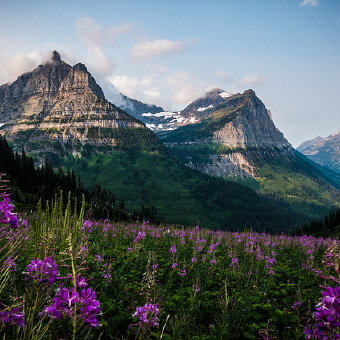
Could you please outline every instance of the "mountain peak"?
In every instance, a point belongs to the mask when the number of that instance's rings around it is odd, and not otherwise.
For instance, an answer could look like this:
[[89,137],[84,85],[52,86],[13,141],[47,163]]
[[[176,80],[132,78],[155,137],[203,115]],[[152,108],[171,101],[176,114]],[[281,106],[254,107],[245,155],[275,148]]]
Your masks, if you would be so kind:
[[55,50],[52,52],[52,61],[60,62],[61,61],[61,57],[59,53]]
[[225,91],[219,88],[214,88],[206,92],[206,96],[208,97],[210,96],[214,96],[221,95],[219,94],[225,92]]
[[82,71],[84,72],[88,72],[87,68],[86,68],[85,64],[79,63],[75,65],[74,64],[73,69],[76,70]]
[[242,94],[246,95],[251,96],[256,96],[255,92],[251,89],[249,89],[243,92],[245,93]]

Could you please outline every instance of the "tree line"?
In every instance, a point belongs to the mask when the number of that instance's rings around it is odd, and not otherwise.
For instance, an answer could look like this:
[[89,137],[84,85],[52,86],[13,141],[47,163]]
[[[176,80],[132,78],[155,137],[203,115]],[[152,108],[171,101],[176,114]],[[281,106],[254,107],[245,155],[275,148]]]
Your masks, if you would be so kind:
[[34,211],[40,199],[42,200],[43,204],[54,199],[56,194],[63,193],[65,202],[67,199],[68,193],[70,193],[72,202],[81,202],[84,196],[85,199],[88,218],[106,218],[118,221],[141,220],[150,220],[150,222],[159,222],[157,211],[144,206],[139,209],[135,210],[131,213],[127,211],[123,201],[117,202],[115,196],[111,191],[101,187],[100,183],[93,183],[92,187],[86,187],[74,170],[60,168],[55,171],[52,166],[47,160],[39,167],[35,167],[33,158],[27,155],[23,147],[20,153],[13,150],[4,137],[0,135],[0,172],[5,173],[11,189],[13,199],[17,211]]

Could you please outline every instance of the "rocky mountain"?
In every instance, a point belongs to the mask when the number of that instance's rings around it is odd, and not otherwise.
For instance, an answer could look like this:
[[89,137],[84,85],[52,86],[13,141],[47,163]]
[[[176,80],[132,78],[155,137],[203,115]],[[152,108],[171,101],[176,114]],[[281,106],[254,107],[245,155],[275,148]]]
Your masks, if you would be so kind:
[[[293,154],[291,145],[274,125],[270,113],[252,90],[248,90],[241,94],[220,96],[219,93],[227,93],[221,90],[208,93],[206,98],[193,102],[184,111],[187,116],[197,117],[198,109],[200,114],[198,123],[181,128],[174,131],[161,133],[159,136],[167,146],[171,148],[184,163],[191,167],[214,176],[227,176],[232,175],[236,176],[257,177],[256,168],[252,161],[255,155],[263,152],[276,154],[287,158]],[[215,105],[210,104],[213,97]],[[220,100],[215,100],[218,95]]]
[[331,135],[326,138],[318,137],[314,139],[304,142],[296,149],[314,162],[340,173],[340,131]]
[[[171,156],[153,132],[141,122],[105,99],[104,93],[83,64],[71,66],[61,60],[59,53],[55,51],[48,62],[21,76],[11,84],[5,84],[0,87],[0,134],[5,136],[10,145],[20,153],[22,146],[28,155],[33,156],[36,163],[40,164],[47,159],[55,168],[60,166],[74,170],[86,185],[93,186],[99,182],[103,188],[111,190],[122,208],[147,212],[149,216],[158,216],[163,221],[180,224],[191,225],[198,223],[216,228],[241,228],[250,227],[269,230],[290,229],[299,225],[310,216],[293,212],[290,208],[258,195],[252,190],[236,183],[230,183],[193,171],[177,161]],[[152,110],[158,108],[148,106]],[[133,102],[136,108],[138,103]]]
[[[86,185],[101,183],[102,187],[111,190],[122,204],[131,211],[137,209],[157,211],[163,221],[192,225],[199,222],[215,228],[255,228],[259,230],[274,230],[291,229],[310,218],[322,216],[339,203],[340,192],[337,190],[340,178],[321,171],[310,161],[299,156],[280,132],[276,129],[269,112],[252,90],[232,95],[218,89],[211,91],[178,113],[163,113],[162,108],[145,104],[126,98],[129,107],[134,108],[134,117],[108,101],[102,90],[83,64],[69,65],[61,60],[60,54],[55,51],[48,62],[21,76],[14,83],[0,86],[0,134],[6,137],[11,146],[20,152],[22,147],[38,164],[48,160],[56,167],[63,166],[74,170]],[[154,133],[135,117],[152,120],[159,130],[159,135],[170,149],[165,148]],[[242,181],[242,185],[223,179],[231,175]],[[187,167],[170,155],[169,150],[175,154]]]
[[68,151],[75,155],[90,151],[88,145],[96,146],[96,151],[109,152],[116,148],[133,147],[139,148],[141,144],[146,148],[161,147],[157,139],[151,131],[145,127],[143,123],[130,116],[126,112],[107,101],[102,90],[83,64],[79,63],[72,67],[63,61],[58,52],[54,51],[51,60],[32,71],[22,75],[12,84],[5,84],[0,87],[0,134],[4,135],[17,150],[24,147],[27,152],[43,160],[49,153],[53,158],[56,154],[62,157]]
[[[248,90],[243,93],[226,96],[214,107],[204,110],[199,122],[181,127],[175,130],[162,132],[157,135],[174,155],[187,166],[209,175],[241,181],[250,185],[262,194],[273,195],[277,198],[293,204],[295,208],[302,209],[305,201],[313,202],[315,211],[327,201],[332,204],[339,199],[340,177],[332,172],[328,172],[314,163],[309,161],[295,150],[275,126],[270,112],[252,90]],[[198,111],[196,102],[190,114]]]
[[205,96],[194,101],[181,111],[175,112],[164,111],[163,108],[153,105],[145,104],[139,101],[132,99],[121,94],[121,98],[119,106],[131,115],[144,123],[148,127],[155,132],[169,131],[177,129],[179,127],[195,123],[200,122],[208,116],[211,111],[228,97],[233,95],[220,89],[214,89],[208,92],[207,92]]

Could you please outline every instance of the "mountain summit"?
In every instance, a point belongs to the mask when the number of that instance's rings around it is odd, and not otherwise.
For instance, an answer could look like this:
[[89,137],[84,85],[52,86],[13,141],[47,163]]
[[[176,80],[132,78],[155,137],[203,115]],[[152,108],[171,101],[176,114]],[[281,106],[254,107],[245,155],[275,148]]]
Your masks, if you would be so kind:
[[315,139],[307,141],[301,144],[297,149],[307,157],[313,161],[321,165],[340,173],[340,131],[327,137],[328,138],[316,137]]
[[88,71],[84,64],[78,63],[72,67],[63,61],[58,52],[54,50],[50,60],[32,71],[19,76],[14,83],[0,86],[0,132],[17,148],[25,147],[26,151],[42,159],[48,154],[57,154],[62,155],[67,151],[77,155],[89,150],[88,146],[84,147],[85,143],[101,148],[102,152],[118,148],[133,147],[138,148],[143,144],[146,149],[150,148],[150,144],[144,144],[144,140],[152,141],[153,145],[157,148],[161,146],[154,134],[145,127],[143,123],[130,116],[124,111],[107,101],[101,88]]
[[[293,148],[284,136],[275,126],[270,112],[256,95],[254,91],[250,89],[241,94],[229,94],[222,90],[217,89],[207,93],[204,98],[200,98],[189,105],[180,114],[188,117],[195,118],[198,122],[180,127],[175,130],[159,132],[158,136],[174,155],[178,159],[189,167],[212,176],[222,177],[243,182],[265,195],[270,195],[284,201],[291,203],[294,209],[302,210],[312,216],[318,215],[318,210],[326,201],[330,204],[338,203],[334,197],[339,197],[340,177],[334,173],[320,167],[308,160]],[[312,205],[312,209],[306,205],[306,201]]]
[[160,133],[159,136],[164,143],[171,148],[177,157],[189,166],[211,175],[220,176],[226,176],[233,175],[249,177],[257,177],[256,167],[253,161],[255,156],[274,154],[278,157],[289,157],[293,152],[290,144],[275,126],[270,113],[259,98],[255,94],[254,90],[248,90],[241,94],[232,95],[220,89],[216,89],[207,93],[206,97],[198,99],[189,105],[182,111],[187,117],[195,118],[198,122],[194,124],[187,125],[172,131]]

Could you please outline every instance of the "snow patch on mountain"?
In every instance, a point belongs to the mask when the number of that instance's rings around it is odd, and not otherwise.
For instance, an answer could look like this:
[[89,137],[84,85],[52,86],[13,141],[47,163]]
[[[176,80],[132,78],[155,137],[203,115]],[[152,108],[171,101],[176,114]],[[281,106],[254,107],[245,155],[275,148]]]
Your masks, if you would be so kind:
[[232,96],[233,94],[227,92],[223,92],[219,94],[222,98],[228,98]]
[[143,113],[142,116],[147,117],[164,117],[164,119],[167,119],[179,114],[176,112],[170,112],[164,111],[166,112],[153,113],[147,112],[149,113]]
[[211,108],[213,108],[213,105],[212,104],[207,107],[201,107],[196,110],[197,111],[202,112]]

